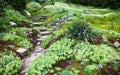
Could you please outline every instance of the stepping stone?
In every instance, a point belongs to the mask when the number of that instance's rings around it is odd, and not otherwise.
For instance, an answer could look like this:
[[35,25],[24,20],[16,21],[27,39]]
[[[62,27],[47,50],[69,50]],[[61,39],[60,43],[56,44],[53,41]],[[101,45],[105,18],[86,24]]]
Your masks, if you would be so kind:
[[114,41],[114,46],[117,47],[119,47],[120,45],[120,43],[116,41],[115,43]]
[[44,39],[39,38],[35,40],[38,42],[42,42]]
[[43,36],[39,38],[44,39],[49,36]]
[[49,29],[45,27],[39,27],[40,31],[44,31]]
[[43,23],[41,22],[33,22],[34,25],[41,25]]
[[23,48],[17,48],[19,49],[15,51],[22,57],[24,57],[26,55],[27,51],[27,49]]
[[48,31],[43,31],[45,32],[40,32],[41,35],[46,35],[52,33]]

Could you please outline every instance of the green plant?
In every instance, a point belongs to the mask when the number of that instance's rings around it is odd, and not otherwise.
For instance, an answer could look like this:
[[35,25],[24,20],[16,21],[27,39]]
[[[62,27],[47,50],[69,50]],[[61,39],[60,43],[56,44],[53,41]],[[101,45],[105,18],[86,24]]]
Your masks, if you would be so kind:
[[5,52],[0,52],[0,75],[14,75],[18,74],[18,73],[22,66],[22,60],[14,53],[10,51],[6,50]]
[[32,23],[32,21],[28,20],[26,17],[21,14],[19,13],[21,12],[11,10],[11,9],[7,10],[6,9],[5,15],[6,13],[6,17],[9,21],[13,21],[17,22],[18,25],[19,23],[20,22]]
[[29,12],[35,12],[41,9],[41,5],[39,3],[35,2],[31,2],[29,3],[28,3],[26,7]]
[[75,21],[75,23],[74,21],[72,25],[69,29],[68,27],[68,35],[70,38],[83,40],[84,41],[91,41],[89,40],[93,41],[96,37],[96,33],[91,30],[93,29],[89,27],[89,24],[83,21]]
[[92,63],[99,63],[103,65],[105,65],[109,62],[111,62],[115,60],[119,60],[119,56],[117,52],[112,48],[104,45],[97,46],[95,45],[90,45],[88,42],[87,44],[82,42],[83,43],[78,44],[75,46],[75,50],[77,50],[77,53],[75,54],[75,58],[83,63],[89,64]]
[[46,75],[46,74],[49,70],[49,69],[53,67],[52,64],[53,66],[56,62],[61,60],[64,59],[71,58],[69,57],[73,56],[72,51],[70,48],[71,48],[73,42],[74,41],[66,38],[65,38],[60,41],[58,41],[51,45],[50,48],[48,48],[46,53],[37,58],[30,66],[26,73],[26,75],[36,74],[39,75]]
[[64,70],[59,73],[61,75],[73,75],[73,72],[72,71]]
[[11,41],[12,42],[17,46],[19,46],[27,48],[32,48],[33,46],[29,41],[27,38],[23,38],[19,36],[9,33],[0,33],[0,40],[7,41]]
[[97,73],[99,69],[97,65],[88,65],[86,66],[84,71],[88,74],[93,74],[94,72],[94,75],[97,75]]
[[42,42],[42,44],[41,44],[43,48],[47,48],[46,47],[50,42],[52,39],[52,35],[48,35]]
[[29,31],[29,29],[24,27],[16,27],[18,28],[13,28],[8,32],[13,33],[17,33],[15,34],[22,37],[26,37],[24,33],[28,31]]

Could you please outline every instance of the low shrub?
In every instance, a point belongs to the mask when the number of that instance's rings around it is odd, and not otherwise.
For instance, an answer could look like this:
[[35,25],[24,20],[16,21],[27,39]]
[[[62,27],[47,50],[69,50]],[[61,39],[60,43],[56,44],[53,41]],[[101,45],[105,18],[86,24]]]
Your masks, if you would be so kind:
[[10,51],[6,50],[5,52],[0,52],[0,75],[17,75],[22,66],[22,60],[14,53]]
[[19,46],[27,48],[32,48],[33,46],[32,42],[31,44],[30,42],[27,38],[23,38],[19,36],[9,33],[0,33],[0,40],[5,41],[9,41],[13,42],[16,46]]
[[112,48],[104,45],[97,46],[88,44],[87,42],[87,44],[82,42],[83,43],[78,44],[75,46],[75,50],[77,50],[77,52],[75,56],[75,58],[83,63],[89,64],[93,63],[97,63],[101,64],[105,66],[107,63],[112,62],[116,60],[119,60],[119,56],[117,52]]
[[68,28],[68,35],[70,38],[83,40],[84,41],[94,41],[94,40],[96,37],[96,33],[92,31],[92,29],[93,28],[89,27],[89,24],[85,22],[81,21],[76,21],[74,22],[73,22],[72,26]]
[[35,2],[31,2],[29,3],[28,3],[26,7],[28,11],[32,13],[35,12],[39,11],[41,9],[41,5],[39,3]]
[[60,41],[58,41],[51,45],[50,48],[48,48],[46,53],[37,58],[30,66],[27,71],[25,75],[30,75],[34,74],[39,75],[46,75],[48,71],[48,69],[52,68],[53,66],[56,62],[61,60],[64,59],[71,58],[69,57],[73,56],[72,51],[72,49],[70,49],[72,45],[73,41],[74,40],[66,39],[67,38],[63,39]]

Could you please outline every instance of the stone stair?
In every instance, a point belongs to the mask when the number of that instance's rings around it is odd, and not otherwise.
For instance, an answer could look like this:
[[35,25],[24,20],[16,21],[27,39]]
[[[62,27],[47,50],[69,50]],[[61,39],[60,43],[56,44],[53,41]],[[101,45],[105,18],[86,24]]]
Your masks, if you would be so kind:
[[37,43],[36,44],[33,50],[32,51],[30,56],[27,56],[23,58],[23,64],[24,62],[22,70],[20,74],[20,75],[24,75],[31,63],[38,57],[45,52],[45,50],[41,45],[41,43],[47,36],[48,35],[51,33],[46,27],[41,27],[39,28],[41,32],[37,35],[40,35],[36,37],[38,37],[36,40]]

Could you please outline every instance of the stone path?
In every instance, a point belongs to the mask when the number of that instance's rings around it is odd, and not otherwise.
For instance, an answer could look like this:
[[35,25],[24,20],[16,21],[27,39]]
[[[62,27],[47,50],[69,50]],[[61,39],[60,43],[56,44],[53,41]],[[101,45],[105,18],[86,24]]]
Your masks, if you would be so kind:
[[32,62],[38,57],[46,51],[44,50],[46,49],[42,48],[41,43],[47,36],[49,33],[50,35],[50,31],[47,31],[49,30],[45,27],[40,27],[40,32],[37,37],[38,37],[36,40],[37,43],[36,44],[33,50],[32,51],[30,56],[27,56],[23,58],[23,66],[22,70],[20,74],[21,75],[25,74],[25,73]]

